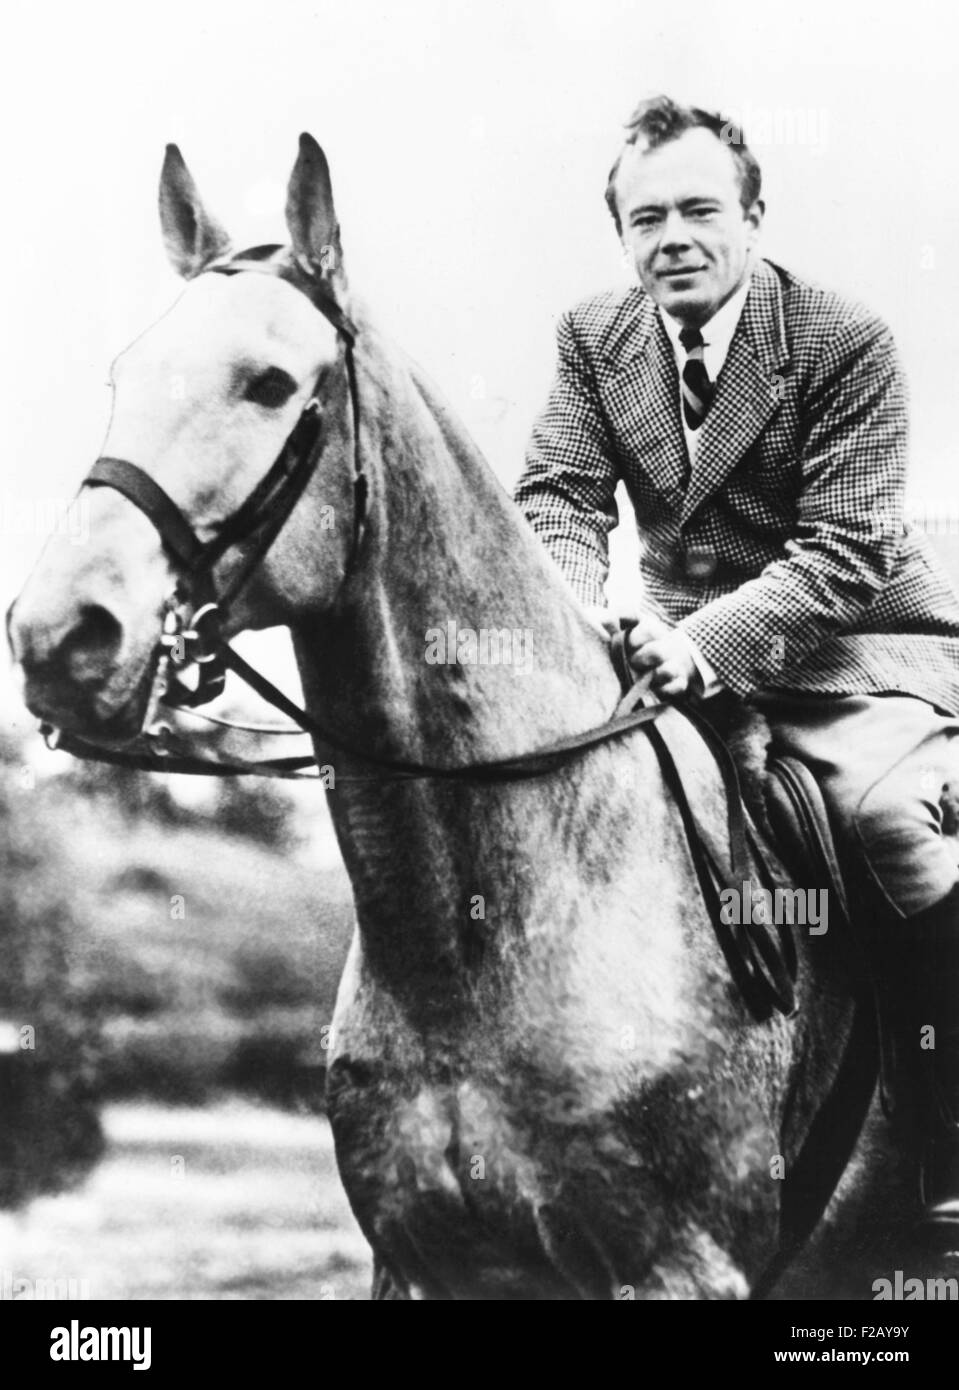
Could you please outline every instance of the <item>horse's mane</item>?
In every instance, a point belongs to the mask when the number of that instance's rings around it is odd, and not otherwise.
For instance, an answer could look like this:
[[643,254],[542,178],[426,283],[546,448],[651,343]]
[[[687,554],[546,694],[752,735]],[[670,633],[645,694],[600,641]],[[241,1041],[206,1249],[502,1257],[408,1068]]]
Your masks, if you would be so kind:
[[417,361],[404,353],[403,359],[413,385],[443,433],[445,443],[461,464],[465,465],[464,472],[471,477],[480,476],[487,479],[494,475],[490,465],[462,422],[454,414],[437,386]]

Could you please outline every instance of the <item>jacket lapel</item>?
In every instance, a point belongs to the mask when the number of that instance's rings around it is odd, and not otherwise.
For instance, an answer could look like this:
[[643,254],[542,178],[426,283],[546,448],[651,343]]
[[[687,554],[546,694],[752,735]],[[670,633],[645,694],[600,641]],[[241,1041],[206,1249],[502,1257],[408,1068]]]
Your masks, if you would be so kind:
[[773,266],[759,260],[753,270],[750,290],[709,410],[700,431],[695,464],[687,485],[688,456],[680,416],[678,372],[672,347],[654,303],[638,288],[626,297],[602,350],[614,374],[606,379],[606,405],[617,430],[650,482],[680,510],[680,524],[684,524],[698,507],[721,486],[775,412],[781,398],[781,380],[789,366],[781,285]]
[[700,430],[695,461],[681,509],[680,524],[685,524],[695,510],[724,483],[777,409],[782,398],[782,378],[788,368],[788,346],[786,340],[781,284],[773,268],[763,261],[754,268],[750,290],[726,360],[718,378],[715,395]]
[[615,326],[603,350],[615,371],[607,381],[607,404],[618,433],[653,485],[678,505],[688,468],[687,452],[679,414],[679,379],[672,347],[652,300],[637,290],[628,299],[622,319]]

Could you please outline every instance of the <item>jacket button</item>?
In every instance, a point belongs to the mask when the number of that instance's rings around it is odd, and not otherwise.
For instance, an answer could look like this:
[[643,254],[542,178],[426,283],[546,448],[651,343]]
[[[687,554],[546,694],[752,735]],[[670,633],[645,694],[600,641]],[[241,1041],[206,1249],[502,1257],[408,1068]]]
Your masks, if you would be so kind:
[[699,546],[689,546],[685,554],[685,570],[688,577],[702,581],[709,579],[715,573],[717,566],[717,558],[714,551],[707,547]]

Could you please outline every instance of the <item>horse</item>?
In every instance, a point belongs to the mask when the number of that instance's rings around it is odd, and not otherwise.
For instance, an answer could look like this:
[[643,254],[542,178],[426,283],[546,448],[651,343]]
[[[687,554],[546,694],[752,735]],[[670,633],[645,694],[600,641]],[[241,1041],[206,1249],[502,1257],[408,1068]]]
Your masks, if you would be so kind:
[[[52,535],[7,618],[28,708],[41,719],[107,750],[129,746],[143,731],[172,600],[192,587],[172,512],[210,560],[201,597],[220,597],[221,638],[277,625],[289,628],[318,761],[327,769],[330,813],[354,895],[356,924],[332,1019],[326,1098],[341,1180],[374,1256],[374,1298],[518,1300],[872,1298],[875,1279],[930,1268],[902,1237],[912,1199],[909,1175],[874,1095],[842,1178],[805,1246],[786,1239],[788,1182],[836,1081],[857,1018],[857,991],[840,942],[797,930],[796,1012],[754,1021],[731,978],[711,925],[680,813],[652,744],[641,730],[574,748],[534,776],[469,776],[607,724],[621,699],[608,645],[425,372],[383,334],[348,280],[327,159],[305,134],[287,188],[288,245],[235,253],[174,145],[168,147],[160,182],[160,221],[169,258],[187,284],[170,309],[117,358],[105,458],[135,463],[136,479],[102,471],[81,493],[91,540],[81,547]],[[723,784],[697,730],[673,707],[660,713],[696,815],[718,830],[725,814]],[[285,500],[281,522],[264,540],[249,495],[262,502],[277,459],[300,455],[307,420],[314,466]],[[169,503],[143,500],[152,480]]]

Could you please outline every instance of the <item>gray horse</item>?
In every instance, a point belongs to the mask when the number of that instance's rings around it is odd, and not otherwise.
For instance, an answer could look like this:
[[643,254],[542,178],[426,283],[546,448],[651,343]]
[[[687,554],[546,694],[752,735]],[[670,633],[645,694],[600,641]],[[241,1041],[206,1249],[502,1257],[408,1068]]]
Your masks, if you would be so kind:
[[[838,1073],[855,1017],[854,985],[838,942],[799,931],[798,1013],[754,1024],[733,985],[703,904],[682,824],[652,747],[642,732],[589,750],[538,778],[481,782],[379,777],[360,752],[448,769],[516,756],[605,722],[621,694],[606,647],[469,439],[419,368],[383,337],[347,284],[326,159],[306,135],[288,187],[289,246],[233,275],[206,273],[230,257],[229,239],[204,209],[179,153],[170,146],[161,181],[161,220],[169,254],[188,286],[170,310],[116,359],[114,408],[104,454],[133,461],[158,482],[204,540],[213,538],[275,459],[315,390],[324,420],[319,462],[303,497],[231,607],[227,633],[282,624],[291,630],[308,711],[354,753],[315,740],[318,760],[336,769],[329,805],[355,897],[357,928],[338,994],[327,1082],[341,1180],[377,1260],[377,1297],[448,1299],[741,1299],[756,1295],[871,1299],[876,1278],[931,1272],[899,1235],[912,1198],[876,1103],[828,1213],[790,1271],[779,1277],[788,1178]],[[54,535],[10,614],[10,635],[31,711],[59,727],[115,748],[141,731],[168,599],[182,573],[147,516],[114,488],[98,487],[85,494],[91,543],[79,548]],[[663,716],[690,798],[703,822],[722,825],[722,785],[696,731],[674,710]],[[356,324],[355,398],[336,326],[297,285],[304,279]],[[364,535],[356,549],[354,461],[360,455],[368,482]],[[217,564],[216,587],[227,588],[243,559],[243,544]]]

